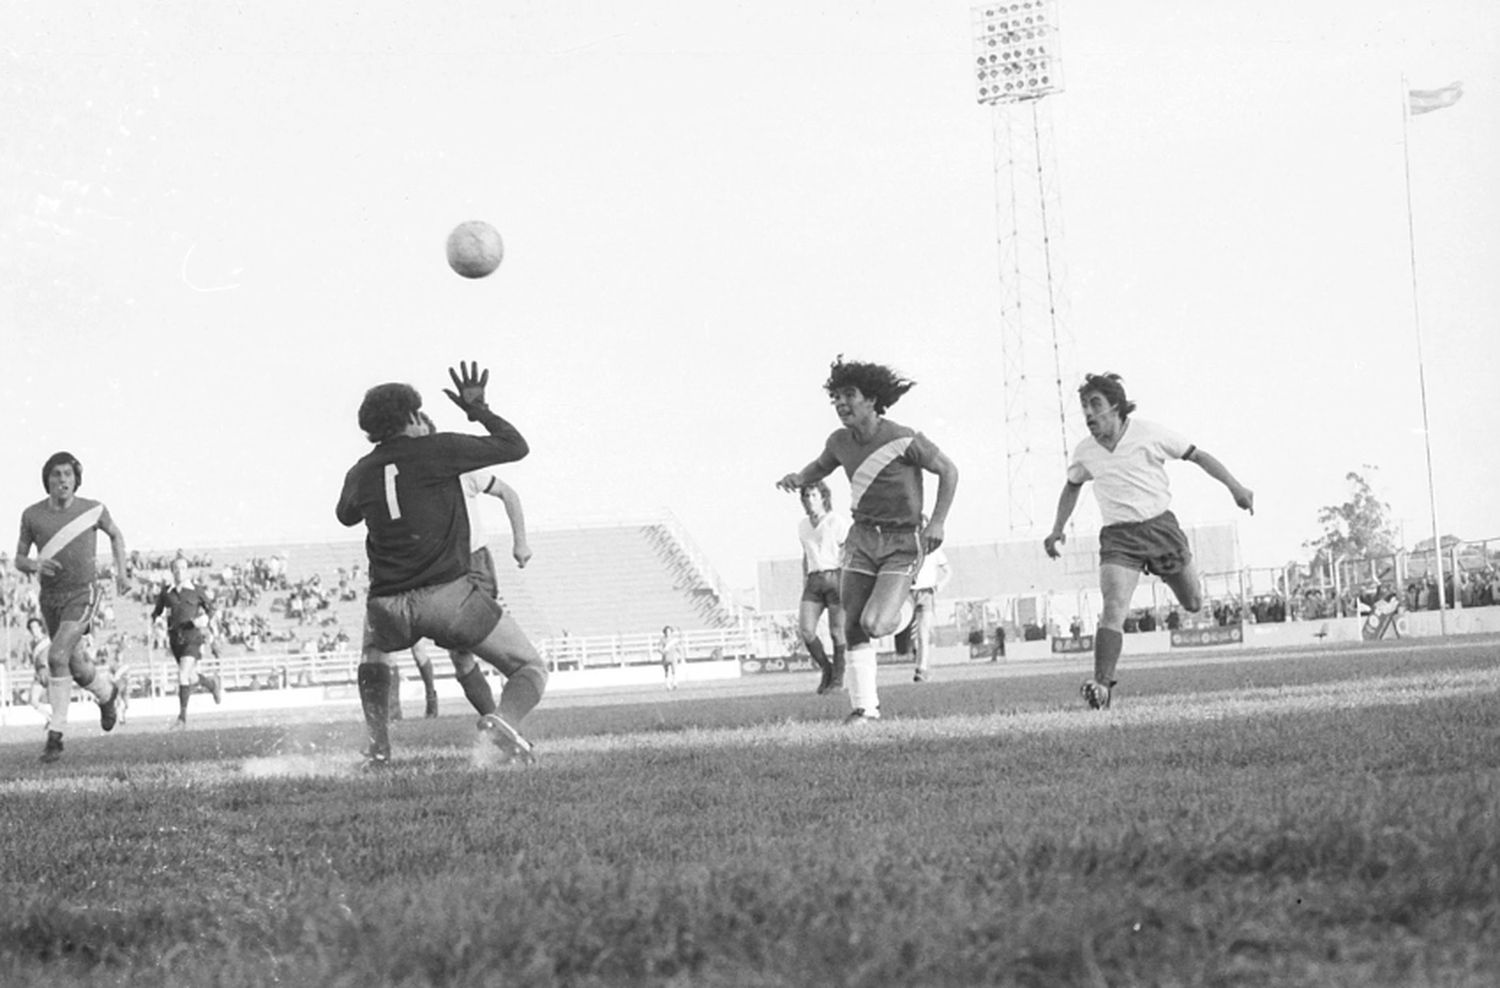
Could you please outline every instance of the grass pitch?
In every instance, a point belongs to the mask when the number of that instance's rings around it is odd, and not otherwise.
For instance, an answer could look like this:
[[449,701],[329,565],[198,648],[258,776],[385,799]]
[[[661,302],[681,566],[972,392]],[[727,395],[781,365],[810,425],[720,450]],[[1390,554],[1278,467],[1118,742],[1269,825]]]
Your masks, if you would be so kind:
[[727,688],[638,695],[610,704],[547,702],[524,725],[541,752],[537,766],[495,766],[473,747],[469,716],[394,724],[395,766],[376,776],[358,770],[362,730],[353,711],[315,720],[164,731],[165,723],[130,723],[109,738],[75,727],[62,764],[37,766],[41,737],[7,732],[0,748],[0,833],[4,833],[0,981],[4,985],[913,985],[1495,985],[1500,965],[1500,643],[1489,639],[1354,649],[1309,656],[1126,665],[1113,711],[1084,711],[1075,694],[1080,672],[1025,675],[1001,668],[940,669],[940,680],[913,686],[904,668],[883,672],[884,722],[842,727],[846,700],[811,696],[811,677],[768,677]]

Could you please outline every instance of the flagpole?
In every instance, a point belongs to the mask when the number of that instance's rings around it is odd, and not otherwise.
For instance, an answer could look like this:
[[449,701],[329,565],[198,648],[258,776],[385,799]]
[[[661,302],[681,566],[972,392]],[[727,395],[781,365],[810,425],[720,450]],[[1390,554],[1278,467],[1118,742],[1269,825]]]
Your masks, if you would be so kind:
[[1404,162],[1413,321],[1416,343],[1418,372],[1429,501],[1433,540],[1433,554],[1439,610],[1440,635],[1447,636],[1446,606],[1442,550],[1432,458],[1431,435],[1429,420],[1418,293],[1410,162],[1408,139],[1411,96],[1404,73],[1401,78],[1402,118],[1402,145]]

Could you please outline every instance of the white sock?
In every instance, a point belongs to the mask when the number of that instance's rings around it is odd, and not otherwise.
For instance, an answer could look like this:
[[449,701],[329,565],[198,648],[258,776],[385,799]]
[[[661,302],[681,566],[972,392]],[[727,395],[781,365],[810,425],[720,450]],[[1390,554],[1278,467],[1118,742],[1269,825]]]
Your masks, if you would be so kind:
[[52,712],[50,730],[62,733],[66,728],[73,684],[72,676],[57,677],[53,676],[49,678],[48,697]]
[[870,716],[876,715],[879,705],[877,687],[877,655],[872,642],[849,647],[846,656],[847,685],[852,709],[865,711]]

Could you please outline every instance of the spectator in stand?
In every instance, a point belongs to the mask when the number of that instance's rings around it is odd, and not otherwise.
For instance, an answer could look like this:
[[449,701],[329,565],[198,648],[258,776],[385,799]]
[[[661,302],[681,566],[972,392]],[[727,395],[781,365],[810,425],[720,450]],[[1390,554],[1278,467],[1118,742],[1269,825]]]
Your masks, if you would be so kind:
[[1157,628],[1157,620],[1154,613],[1151,609],[1144,609],[1138,621],[1138,627],[1140,632],[1147,633],[1154,632]]

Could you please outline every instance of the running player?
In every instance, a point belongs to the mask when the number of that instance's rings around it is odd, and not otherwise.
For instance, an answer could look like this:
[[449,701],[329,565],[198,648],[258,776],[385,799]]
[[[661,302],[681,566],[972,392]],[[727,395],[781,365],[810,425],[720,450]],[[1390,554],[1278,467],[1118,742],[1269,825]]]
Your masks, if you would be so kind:
[[[821,455],[801,470],[784,476],[776,485],[784,491],[799,491],[843,466],[850,481],[853,523],[844,547],[840,595],[845,611],[851,712],[846,720],[853,724],[880,718],[874,639],[896,632],[924,553],[937,549],[944,539],[944,525],[956,491],[959,471],[950,459],[922,433],[884,418],[884,412],[914,385],[888,367],[874,363],[846,362],[841,357],[834,362],[825,385],[842,426],[828,437]],[[923,525],[923,471],[938,475],[938,488],[930,520]]]
[[[841,558],[850,523],[847,517],[832,510],[832,495],[827,483],[821,480],[798,490],[805,515],[798,523],[798,536],[802,549],[804,588],[799,605],[798,624],[799,635],[821,673],[817,694],[824,694],[843,688],[846,656],[845,613],[839,597]],[[818,636],[819,622],[826,611],[834,655],[830,659]]]
[[429,435],[430,424],[421,417],[421,396],[409,384],[381,384],[367,391],[358,413],[359,424],[375,447],[348,471],[336,509],[336,516],[346,527],[365,523],[370,580],[362,658],[356,677],[370,741],[366,757],[375,766],[389,762],[388,706],[393,654],[427,636],[443,648],[469,650],[507,675],[496,713],[480,718],[480,726],[511,757],[532,760],[532,746],[514,727],[541,699],[548,679],[543,661],[510,615],[470,578],[469,522],[460,477],[468,471],[523,458],[530,450],[520,433],[485,404],[485,389],[489,374],[472,365],[448,371],[456,389],[444,393],[474,421],[479,421],[490,435],[482,437],[444,433]]
[[199,668],[214,607],[212,599],[197,586],[190,576],[188,559],[179,555],[170,563],[171,583],[159,592],[150,618],[153,622],[166,613],[168,644],[178,668],[179,717],[171,725],[172,731],[186,728],[189,699],[194,689],[200,687],[212,693],[215,704],[222,703],[223,694],[221,677],[201,672]]
[[[41,614],[50,637],[48,694],[52,715],[41,761],[53,762],[61,758],[73,684],[77,685],[97,698],[101,728],[108,733],[117,724],[118,685],[107,669],[98,668],[78,647],[82,636],[89,630],[97,600],[96,575],[97,533],[103,531],[110,540],[117,588],[123,597],[130,589],[125,540],[104,504],[76,496],[82,480],[81,463],[69,452],[59,451],[48,458],[42,469],[42,483],[49,497],[23,510],[14,564],[19,571],[39,576]],[[34,546],[38,553],[33,559],[30,554]]]
[[1053,529],[1043,542],[1049,557],[1059,558],[1066,523],[1074,510],[1083,484],[1092,479],[1103,523],[1100,533],[1100,583],[1103,605],[1094,642],[1094,674],[1079,690],[1090,709],[1109,708],[1122,648],[1124,623],[1142,570],[1161,577],[1187,611],[1196,612],[1202,607],[1201,586],[1187,539],[1170,507],[1170,485],[1165,463],[1173,458],[1195,463],[1211,477],[1225,485],[1237,506],[1253,514],[1254,496],[1215,457],[1162,426],[1130,416],[1137,405],[1127,397],[1119,374],[1088,374],[1078,391],[1090,436],[1076,447],[1059,500]]

